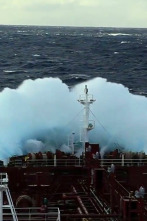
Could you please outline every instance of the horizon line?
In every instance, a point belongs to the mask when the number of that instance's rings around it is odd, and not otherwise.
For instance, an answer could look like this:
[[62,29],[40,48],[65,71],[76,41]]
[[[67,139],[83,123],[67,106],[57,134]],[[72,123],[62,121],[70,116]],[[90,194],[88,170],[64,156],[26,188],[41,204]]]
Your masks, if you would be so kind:
[[18,27],[23,26],[27,27],[25,26],[29,27],[27,26],[32,27],[37,27],[35,26],[42,27],[61,27],[65,28],[63,27],[72,28],[117,28],[122,29],[120,28],[125,29],[147,29],[147,27],[130,27],[120,26],[122,27],[118,26],[84,26],[68,25],[46,25],[30,24],[0,24],[0,26],[16,26]]

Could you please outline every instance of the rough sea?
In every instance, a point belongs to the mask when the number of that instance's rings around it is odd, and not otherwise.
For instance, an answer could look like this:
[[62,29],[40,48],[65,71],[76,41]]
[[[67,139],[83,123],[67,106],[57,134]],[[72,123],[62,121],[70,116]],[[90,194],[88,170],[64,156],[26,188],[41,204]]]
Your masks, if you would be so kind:
[[124,150],[143,151],[147,153],[147,63],[147,29],[105,28],[55,27],[21,26],[0,26],[0,159],[5,159],[13,155],[19,155],[34,152],[59,149],[69,151],[69,147],[68,143],[73,130],[75,133],[75,143],[80,141],[79,136],[81,125],[79,125],[83,116],[81,113],[82,107],[77,101],[78,96],[82,93],[86,82],[89,90],[94,96],[96,100],[93,105],[90,114],[90,119],[95,122],[95,128],[91,131],[90,138],[90,142],[95,142],[100,144],[102,152],[108,149],[119,147]]
[[97,77],[101,77],[105,78],[109,81],[124,84],[133,93],[147,95],[147,29],[106,28],[91,28],[69,27],[49,27],[27,26],[0,26],[0,91],[6,87],[15,88],[26,79],[34,79],[48,77],[58,77],[69,86]]

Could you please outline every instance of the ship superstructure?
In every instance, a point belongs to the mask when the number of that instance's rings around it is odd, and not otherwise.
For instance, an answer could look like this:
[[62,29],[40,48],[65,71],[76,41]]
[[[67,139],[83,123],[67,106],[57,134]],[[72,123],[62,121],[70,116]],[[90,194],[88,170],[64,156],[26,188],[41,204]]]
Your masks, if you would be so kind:
[[[85,86],[84,95],[81,95],[78,101],[84,106],[83,122],[81,132],[81,138],[83,149],[83,154],[78,158],[74,153],[74,132],[72,136],[71,154],[58,150],[54,153],[49,151],[45,153],[31,153],[26,156],[11,157],[10,161],[7,167],[1,165],[0,169],[1,173],[7,173],[9,178],[9,187],[17,214],[18,220],[31,220],[35,221],[40,220],[75,221],[73,220],[86,221],[96,220],[105,221],[147,221],[147,197],[146,193],[147,187],[147,158],[145,153],[123,152],[117,149],[110,152],[106,152],[102,158],[99,144],[90,144],[88,134],[94,127],[94,122],[89,120],[90,105],[95,101],[92,95],[89,95],[87,86]],[[4,213],[4,220],[12,220],[10,210],[7,209]],[[7,204],[7,199],[5,195],[3,198],[3,204]]]

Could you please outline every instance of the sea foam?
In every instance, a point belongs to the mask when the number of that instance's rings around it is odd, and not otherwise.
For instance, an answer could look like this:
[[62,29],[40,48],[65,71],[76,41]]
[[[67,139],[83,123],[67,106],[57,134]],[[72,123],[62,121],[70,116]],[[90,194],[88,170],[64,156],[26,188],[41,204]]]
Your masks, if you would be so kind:
[[93,95],[96,100],[91,107],[90,114],[90,119],[95,120],[95,128],[90,132],[89,137],[90,142],[96,142],[100,144],[101,148],[108,149],[117,146],[131,150],[147,152],[147,138],[146,134],[147,130],[147,98],[143,96],[131,94],[127,88],[120,84],[107,82],[107,79],[97,78],[77,85],[71,89],[59,79],[51,78],[43,78],[45,79],[27,80],[25,81],[16,89],[5,88],[0,94],[0,159],[4,159],[13,155],[25,154],[28,152],[33,152],[50,150],[55,151],[55,149],[62,149],[65,144],[67,146],[69,136],[74,130],[76,142],[79,142],[79,130],[81,123],[83,108],[79,102],[77,102],[79,95],[84,93],[85,83],[88,87],[89,93]]

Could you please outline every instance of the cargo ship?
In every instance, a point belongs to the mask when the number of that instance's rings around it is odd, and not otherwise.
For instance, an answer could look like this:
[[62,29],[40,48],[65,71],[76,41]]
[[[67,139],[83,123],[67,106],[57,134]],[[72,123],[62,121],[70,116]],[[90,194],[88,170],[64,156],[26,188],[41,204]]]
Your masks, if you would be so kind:
[[99,144],[89,142],[89,131],[94,130],[94,122],[89,120],[90,107],[95,101],[89,93],[86,85],[83,93],[78,100],[84,107],[83,120],[81,131],[81,136],[82,154],[78,157],[76,153],[73,133],[70,145],[71,151],[69,154],[57,149],[54,154],[49,151],[45,152],[31,153],[21,156],[14,156],[10,158],[7,167],[0,161],[0,221],[9,220],[19,221],[24,220],[39,221],[76,221],[74,220],[83,221],[147,221],[147,157],[145,153],[141,152],[134,152],[126,151],[116,148],[112,151],[107,151],[102,156]]

